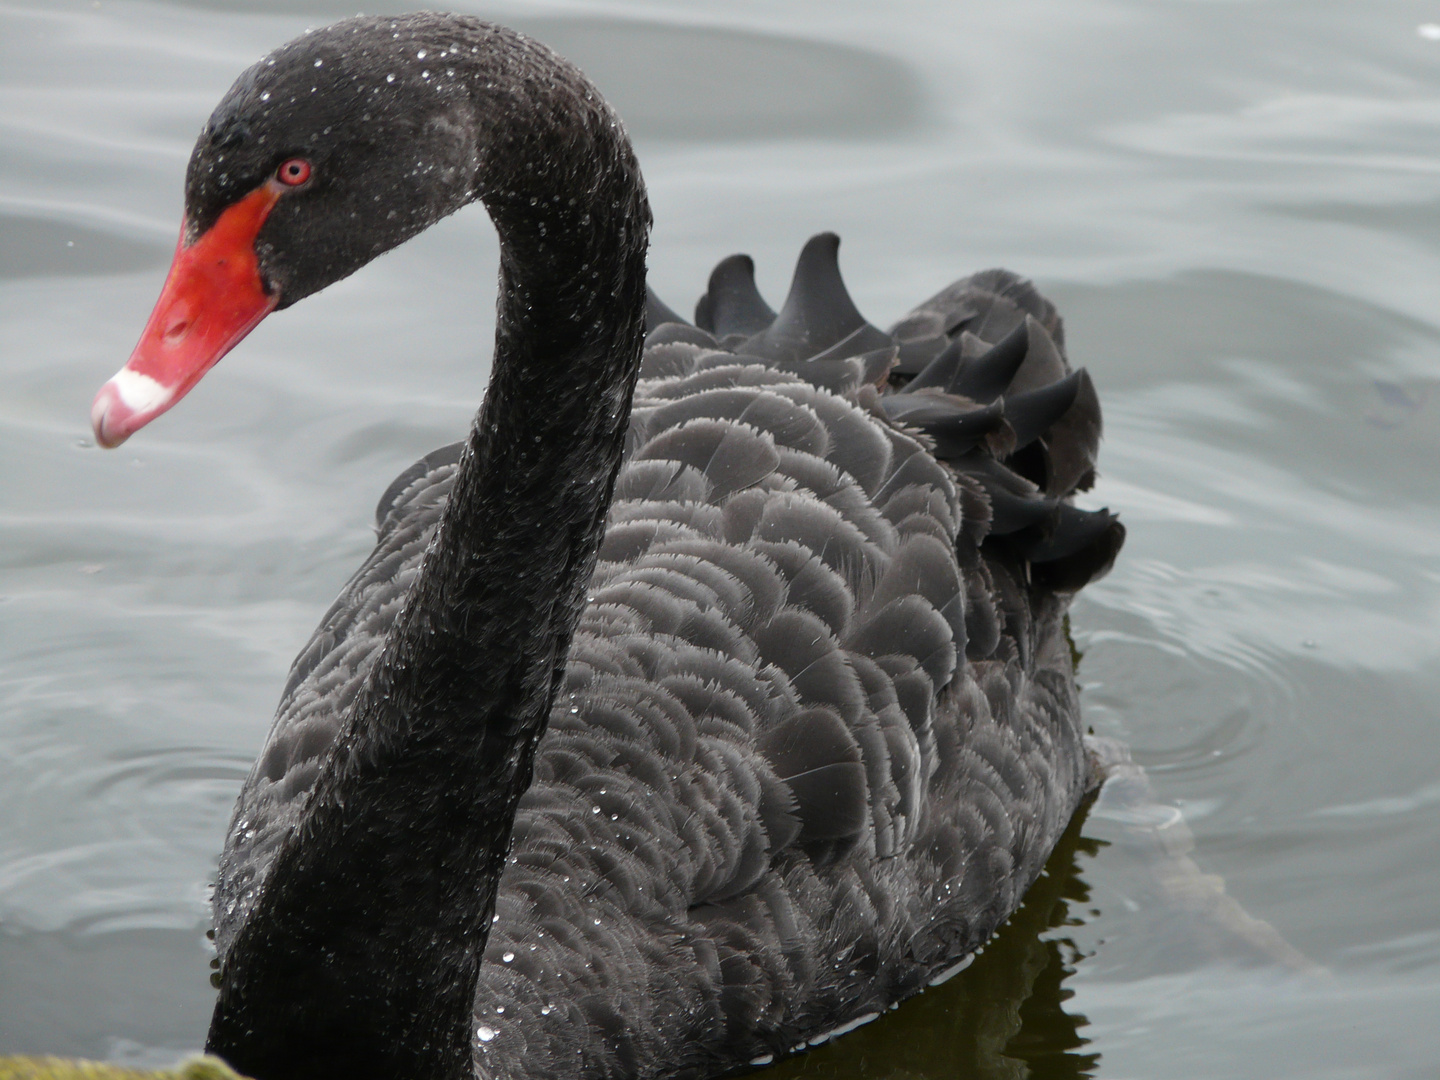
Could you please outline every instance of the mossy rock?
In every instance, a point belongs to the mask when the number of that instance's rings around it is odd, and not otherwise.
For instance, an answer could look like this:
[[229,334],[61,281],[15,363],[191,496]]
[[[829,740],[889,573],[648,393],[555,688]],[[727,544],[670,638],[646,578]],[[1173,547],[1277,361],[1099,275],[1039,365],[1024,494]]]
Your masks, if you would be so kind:
[[0,1057],[0,1080],[245,1080],[218,1058],[206,1056],[192,1059],[173,1069],[165,1070],[134,1070],[102,1062],[46,1057]]

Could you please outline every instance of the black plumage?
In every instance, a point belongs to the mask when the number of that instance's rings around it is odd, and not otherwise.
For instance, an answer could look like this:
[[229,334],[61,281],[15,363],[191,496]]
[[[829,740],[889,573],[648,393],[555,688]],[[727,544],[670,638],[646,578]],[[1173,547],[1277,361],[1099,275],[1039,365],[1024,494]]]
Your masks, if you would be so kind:
[[[477,1062],[493,1076],[574,1058],[582,1075],[674,1072],[661,1044],[685,1034],[689,1075],[704,1075],[805,1045],[818,1033],[902,999],[978,945],[1018,900],[1087,783],[1059,597],[1021,583],[1026,555],[1059,566],[1052,588],[1074,589],[1113,560],[1113,515],[1080,511],[1010,471],[982,445],[1008,414],[998,392],[987,406],[939,393],[892,393],[866,399],[863,358],[848,358],[854,378],[835,383],[833,361],[783,363],[701,346],[674,323],[651,328],[607,536],[530,788],[522,799],[477,996]],[[382,504],[382,520],[406,523],[383,540],[335,610],[373,609],[375,630],[317,633],[328,649],[324,673],[307,673],[282,706],[269,753],[292,752],[280,783],[252,778],[240,814],[258,839],[228,848],[217,898],[237,912],[220,921],[222,950],[256,890],[269,838],[293,826],[303,788],[284,786],[284,776],[310,776],[327,742],[303,731],[337,722],[380,641],[386,607],[398,601],[428,538],[459,453],[440,450],[404,473]],[[1023,438],[1038,438],[1077,402],[1078,376],[1020,395]],[[587,1009],[588,995],[623,994],[625,1022],[599,1022]],[[861,966],[864,976],[825,976],[837,954]],[[651,1002],[645,987],[660,978],[677,997]],[[686,960],[652,944],[684,940]],[[1023,320],[1000,351],[1026,340]],[[927,445],[955,452],[943,466]],[[1013,376],[1025,354],[1002,359]]]
[[[721,338],[739,335],[747,338],[769,327],[777,314],[766,304],[755,283],[753,259],[746,255],[734,255],[721,261],[712,272],[707,290],[696,304],[695,325]],[[655,322],[666,321],[662,317]]]
[[[884,332],[860,315],[840,279],[833,233],[809,241],[778,315],[759,296],[747,256],[720,263],[689,327],[644,284],[649,214],[638,169],[617,119],[577,70],[528,39],[468,17],[421,15],[350,20],[299,39],[247,73],[222,103],[192,158],[187,208],[201,229],[275,167],[258,134],[313,157],[323,182],[281,204],[259,235],[262,270],[284,304],[323,287],[472,198],[484,200],[502,237],[500,317],[492,385],[469,438],[420,460],[388,487],[376,511],[378,542],[294,664],[269,738],[239,798],[213,899],[222,984],[209,1044],[259,1080],[337,1072],[352,1077],[711,1077],[824,1041],[956,970],[1016,907],[1091,784],[1064,621],[1069,594],[1109,566],[1124,536],[1113,515],[1076,509],[1069,496],[1092,475],[1101,419],[1092,384],[1065,362],[1060,317],[1026,280],[994,270],[955,283]],[[278,111],[262,103],[323,65],[327,91],[359,100],[376,77],[395,73],[365,119],[332,99]],[[418,139],[437,166],[399,181],[364,155],[388,159]],[[403,202],[403,214],[371,229],[371,216]]]

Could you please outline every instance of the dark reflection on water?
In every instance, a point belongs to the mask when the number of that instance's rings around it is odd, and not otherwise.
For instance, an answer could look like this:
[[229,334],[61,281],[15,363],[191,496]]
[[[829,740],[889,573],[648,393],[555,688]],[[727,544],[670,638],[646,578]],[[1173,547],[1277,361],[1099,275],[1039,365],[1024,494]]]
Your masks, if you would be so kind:
[[864,1028],[764,1072],[775,1080],[896,1080],[962,1078],[985,1080],[1073,1080],[1094,1076],[1099,1057],[1083,1033],[1088,1019],[1065,1004],[1074,996],[1064,985],[1081,956],[1067,929],[1082,924],[1080,907],[1090,901],[1090,890],[1081,874],[1082,858],[1096,855],[1102,842],[1082,837],[1083,808],[1057,845],[1041,877],[1028,893],[1024,903],[969,968],[941,986],[933,987]]

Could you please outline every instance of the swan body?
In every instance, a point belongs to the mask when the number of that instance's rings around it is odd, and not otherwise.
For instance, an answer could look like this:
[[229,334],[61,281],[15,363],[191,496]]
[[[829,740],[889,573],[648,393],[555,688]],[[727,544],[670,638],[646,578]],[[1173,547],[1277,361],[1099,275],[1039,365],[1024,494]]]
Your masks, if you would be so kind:
[[[1026,281],[997,270],[956,282],[883,332],[859,316],[840,282],[833,235],[810,241],[778,315],[756,293],[748,258],[720,263],[690,325],[643,290],[647,209],[623,132],[579,73],[523,38],[468,18],[419,15],[344,22],[291,44],[246,75],[216,113],[192,161],[186,215],[194,251],[258,190],[293,218],[259,226],[260,305],[282,306],[347,272],[472,196],[486,200],[502,237],[501,318],[492,386],[469,440],[427,456],[392,483],[377,509],[378,542],[293,665],[272,732],[239,798],[213,898],[222,987],[209,1047],[260,1080],[298,1074],[341,1055],[347,1075],[709,1077],[823,1042],[956,971],[1016,907],[1094,780],[1085,751],[1065,618],[1069,595],[1112,563],[1124,533],[1111,514],[1075,510],[1068,497],[1092,480],[1100,410],[1087,376],[1069,371],[1056,312]],[[428,105],[404,130],[437,154],[408,217],[334,242],[260,172],[223,192],[214,158],[254,137],[269,113],[254,103],[327,64],[354,94],[392,67],[406,81],[427,52],[459,70],[466,106]],[[112,441],[134,423],[121,387],[96,399],[97,433]]]

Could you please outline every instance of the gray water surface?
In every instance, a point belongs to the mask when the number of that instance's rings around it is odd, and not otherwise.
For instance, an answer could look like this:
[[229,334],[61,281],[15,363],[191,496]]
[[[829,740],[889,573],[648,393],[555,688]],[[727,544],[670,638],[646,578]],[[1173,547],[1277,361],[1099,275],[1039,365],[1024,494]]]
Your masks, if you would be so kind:
[[[998,264],[1032,275],[1064,312],[1071,357],[1090,368],[1107,409],[1102,481],[1087,502],[1120,510],[1131,536],[1115,573],[1081,595],[1073,616],[1088,723],[1132,746],[1160,806],[1103,796],[1026,908],[969,972],[870,1026],[781,1069],[839,1077],[1434,1077],[1440,1055],[1440,332],[1440,4],[1433,0],[927,0],[881,5],[861,0],[459,5],[535,33],[586,67],[629,120],[656,208],[651,280],[671,305],[686,310],[720,256],[748,250],[772,305],[782,299],[796,252],[813,231],[839,231],[843,269],[861,310],[882,326],[959,274]],[[484,389],[493,327],[496,239],[475,207],[326,292],[268,320],[179,406],[114,453],[92,447],[87,418],[92,393],[127,357],[158,291],[178,229],[183,162],[208,112],[241,68],[305,28],[354,12],[342,3],[7,0],[0,10],[0,1051],[61,1053],[160,1064],[201,1045],[210,1008],[207,891],[235,792],[267,729],[289,661],[372,541],[370,510],[392,477],[422,453],[461,436]]]

